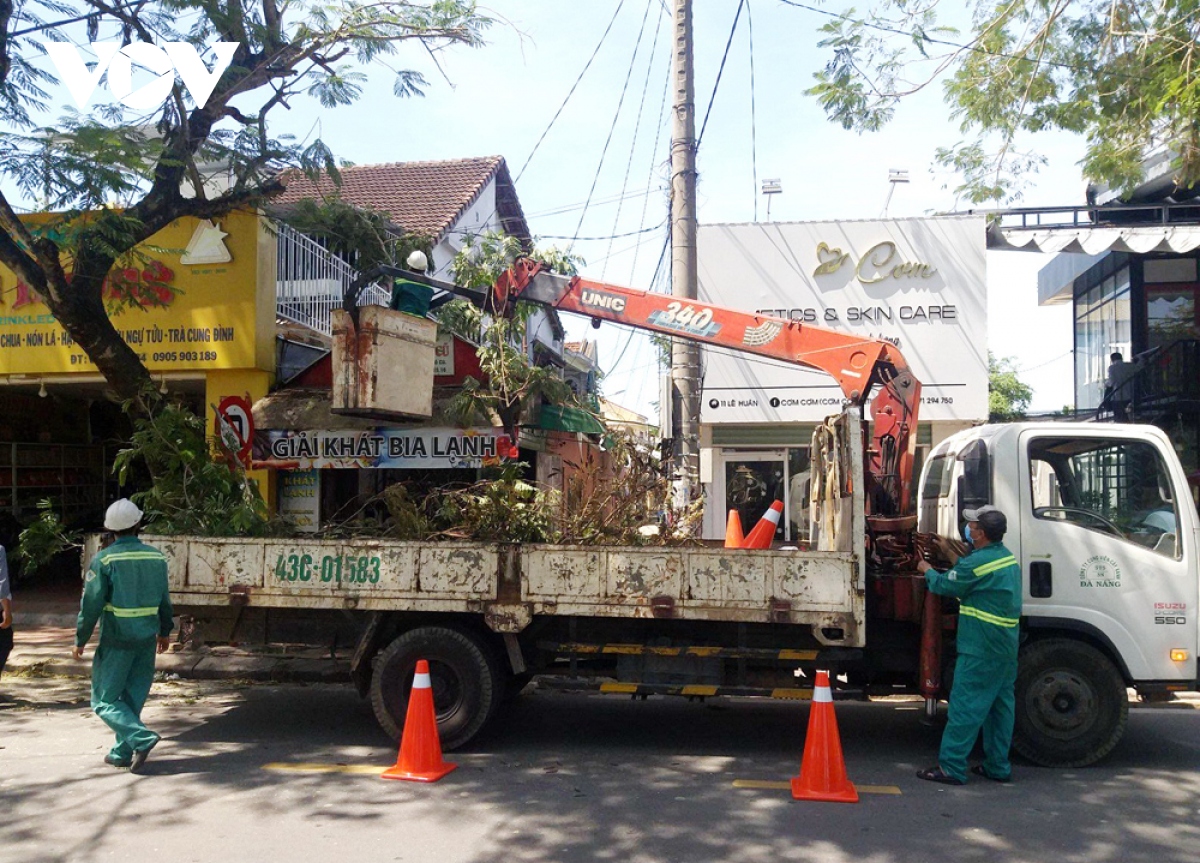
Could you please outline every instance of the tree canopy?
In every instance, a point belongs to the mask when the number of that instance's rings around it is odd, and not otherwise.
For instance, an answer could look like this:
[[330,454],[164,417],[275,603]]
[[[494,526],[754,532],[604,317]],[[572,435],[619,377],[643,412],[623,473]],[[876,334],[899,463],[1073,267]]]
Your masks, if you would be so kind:
[[[537,306],[519,301],[504,314],[485,314],[477,307],[463,300],[455,300],[441,307],[438,313],[439,324],[448,331],[478,344],[477,353],[485,381],[468,377],[450,403],[450,411],[460,424],[468,426],[478,419],[490,421],[494,414],[515,445],[521,424],[533,406],[545,401],[553,404],[574,405],[577,397],[556,369],[536,364],[530,359],[527,325]],[[468,236],[450,271],[456,284],[474,288],[490,288],[518,256],[530,256],[545,263],[551,271],[574,276],[582,260],[552,247],[528,253],[516,237],[489,232],[479,237]]]
[[957,191],[976,203],[1017,198],[1024,178],[1044,162],[1027,138],[1045,130],[1064,130],[1086,138],[1086,152],[1081,164],[1085,178],[1127,191],[1136,186],[1143,174],[1143,157],[1162,148],[1171,154],[1179,187],[1188,188],[1200,178],[1200,0],[1161,3],[1142,0],[978,0],[970,5],[970,32],[963,33],[944,22],[954,12],[933,0],[883,0],[864,15],[851,10],[824,25],[819,45],[832,55],[808,93],[816,97],[830,119],[851,130],[873,131],[888,123],[902,97],[939,82],[946,101],[966,138],[937,152],[937,162],[958,172],[964,181]]
[[[338,159],[320,139],[303,141],[271,131],[270,114],[306,98],[328,109],[357,101],[370,64],[388,68],[396,96],[420,96],[427,82],[419,72],[396,65],[406,42],[433,53],[451,45],[479,46],[490,21],[471,0],[432,0],[422,3],[393,0],[364,4],[349,0],[227,0],[148,0],[136,3],[110,3],[103,0],[0,0],[0,182],[58,216],[36,227],[20,220],[15,202],[0,192],[0,260],[40,296],[58,321],[122,397],[136,399],[152,389],[145,367],[108,318],[112,304],[141,302],[119,283],[104,291],[109,270],[137,256],[136,247],[171,222],[186,216],[205,218],[259,205],[281,189],[279,172],[290,167],[337,176]],[[229,64],[201,105],[177,78],[151,108],[129,109],[130,99],[99,104],[87,113],[72,109],[50,121],[58,81],[40,43],[65,39],[120,45],[187,43],[203,59],[219,43],[235,44]],[[229,182],[214,186],[211,175],[217,166]],[[119,96],[114,67],[109,66],[108,85]]]
[[998,359],[989,352],[988,358],[989,378],[989,422],[1009,422],[1022,419],[1033,396],[1032,388],[1020,380],[1012,358]]

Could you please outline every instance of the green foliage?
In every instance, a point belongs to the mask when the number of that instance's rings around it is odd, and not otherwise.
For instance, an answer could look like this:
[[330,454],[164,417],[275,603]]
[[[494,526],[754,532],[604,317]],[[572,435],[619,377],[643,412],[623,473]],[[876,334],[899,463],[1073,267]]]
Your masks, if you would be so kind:
[[449,526],[441,531],[445,537],[481,541],[541,543],[558,541],[553,525],[553,514],[558,507],[557,492],[530,484],[519,477],[518,466],[508,466],[498,478],[481,481],[465,488],[440,492],[435,495],[435,521]]
[[48,564],[59,554],[72,548],[83,548],[81,532],[67,528],[54,508],[52,501],[45,499],[37,503],[38,517],[20,532],[19,539],[18,556],[22,562],[24,573],[28,575]]
[[1009,422],[1022,419],[1033,396],[1033,390],[1018,378],[1017,370],[1011,358],[998,360],[989,352],[988,358],[989,368],[989,422]]
[[459,254],[451,265],[451,272],[456,284],[473,288],[487,288],[493,285],[502,273],[513,264],[518,257],[529,257],[542,262],[553,272],[570,276],[577,275],[579,267],[585,263],[581,257],[569,251],[550,246],[531,252],[526,252],[519,239],[503,233],[487,232],[482,235],[467,237]]
[[396,483],[384,489],[383,496],[391,520],[388,535],[393,538],[403,540],[426,540],[432,531],[431,521],[417,501],[414,501],[406,485],[402,483]]
[[[537,365],[530,360],[526,326],[534,307],[520,302],[505,317],[486,315],[478,308],[464,301],[454,301],[439,310],[439,323],[449,331],[475,342],[484,381],[468,377],[447,408],[453,420],[464,426],[496,418],[513,440],[517,440],[520,424],[532,408],[542,402],[579,406],[574,394],[556,369]],[[500,234],[487,234],[480,238],[469,238],[451,268],[455,282],[466,287],[487,288],[524,252],[518,239]],[[534,255],[557,272],[574,275],[579,258],[550,248]]]
[[[610,430],[604,437],[604,451],[588,449],[580,461],[566,461],[568,478],[562,491],[525,481],[521,465],[511,463],[491,472],[492,476],[466,486],[437,488],[418,498],[404,482],[387,487],[380,497],[387,506],[388,520],[372,525],[355,521],[330,528],[332,535],[384,535],[393,539],[412,541],[450,540],[632,545],[668,545],[693,542],[704,505],[699,500],[682,512],[673,512],[671,479],[664,474],[653,450],[624,430]],[[658,525],[669,512],[673,517],[673,530],[662,533]]]
[[961,169],[965,181],[958,191],[974,202],[1017,198],[1023,178],[1042,162],[1032,148],[1018,149],[1019,138],[1054,129],[1080,134],[1088,141],[1083,167],[1086,178],[1128,191],[1142,179],[1142,157],[1156,148],[1169,147],[1180,186],[1200,181],[1200,47],[1195,28],[1200,16],[1200,0],[1165,3],[1131,0],[1097,3],[1055,3],[976,0],[969,35],[958,36],[952,29],[939,26],[937,3],[883,0],[862,16],[851,10],[822,27],[820,46],[833,55],[808,93],[816,97],[831,120],[856,131],[875,131],[888,122],[901,98],[940,80],[952,115],[972,138],[938,154],[940,164]]
[[573,544],[660,545],[693,540],[698,533],[699,521],[703,513],[703,502],[698,501],[684,513],[676,513],[674,530],[664,534],[658,528],[663,515],[672,511],[673,487],[654,451],[627,431],[614,429],[604,436],[605,452],[588,451],[582,462],[567,462],[573,469],[566,484],[563,505],[554,517],[559,541]]
[[429,255],[432,249],[432,241],[427,237],[400,234],[392,227],[388,214],[352,205],[335,197],[323,200],[303,200],[288,208],[284,220],[295,229],[321,242],[325,247],[363,272],[377,266],[404,260],[411,251],[418,249]]
[[[157,43],[177,41],[203,46],[219,40],[240,42],[239,51],[202,110],[190,104],[187,90],[177,87],[149,117],[114,104],[97,107],[86,115],[70,109],[51,126],[39,127],[34,118],[50,109],[54,75],[21,58],[38,57],[44,32],[17,37],[4,33],[0,46],[14,62],[0,81],[0,117],[10,129],[0,140],[0,171],[28,196],[50,209],[89,209],[141,199],[159,167],[186,168],[189,179],[199,165],[230,161],[237,191],[261,185],[285,166],[313,167],[336,174],[336,166],[320,139],[304,144],[289,136],[271,137],[266,121],[268,113],[304,94],[316,99],[325,109],[355,103],[361,95],[368,65],[375,64],[395,75],[397,96],[421,95],[425,80],[417,71],[395,67],[401,46],[408,41],[436,49],[453,43],[479,47],[492,21],[470,0],[440,0],[422,4],[390,0],[366,5],[347,0],[304,0],[282,6],[276,3],[215,4],[200,0],[173,0],[113,6],[89,0],[29,0],[8,21],[12,32],[43,21],[91,14],[99,40],[128,38],[131,32]],[[219,122],[191,125],[192,139],[180,150],[179,131],[201,110]],[[225,110],[236,96],[238,107]]]
[[[352,104],[361,97],[370,63],[394,75],[396,96],[419,96],[426,83],[421,73],[404,67],[406,47],[422,58],[452,45],[479,46],[492,20],[471,0],[384,0],[366,4],[351,0],[248,0],[231,4],[201,0],[157,0],[113,4],[92,0],[31,0],[17,4],[0,2],[0,188],[0,262],[43,293],[42,300],[123,398],[134,397],[149,380],[149,372],[111,324],[101,295],[106,278],[140,243],[181,217],[214,218],[236,209],[257,208],[283,188],[281,177],[289,167],[339,180],[338,160],[318,135],[306,140],[272,132],[272,114],[310,97],[326,108]],[[48,38],[75,41],[188,43],[202,50],[218,41],[236,43],[238,48],[203,106],[195,105],[189,91],[177,83],[153,110],[130,110],[115,102],[49,119],[64,89],[42,57],[41,41]],[[28,205],[61,213],[58,236],[34,237],[14,214]],[[129,295],[134,283],[107,279],[116,304],[145,305],[144,298]],[[213,166],[218,166],[229,183],[210,183]],[[24,199],[13,206],[13,191]]]
[[113,471],[123,485],[131,471],[143,466],[151,480],[149,490],[132,495],[133,500],[144,510],[146,530],[153,533],[210,536],[262,535],[268,532],[267,510],[256,484],[248,479],[239,463],[225,454],[216,455],[205,433],[205,420],[177,402],[164,402],[152,416],[134,412],[132,403],[125,406],[132,419],[134,430],[128,447],[121,450],[114,460]]

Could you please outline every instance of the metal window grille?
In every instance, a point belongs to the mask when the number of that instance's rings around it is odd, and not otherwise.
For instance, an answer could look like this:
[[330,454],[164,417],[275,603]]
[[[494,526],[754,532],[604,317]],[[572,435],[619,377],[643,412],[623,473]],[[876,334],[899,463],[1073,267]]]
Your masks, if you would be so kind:
[[[277,225],[277,317],[308,327],[327,336],[331,335],[331,311],[341,306],[346,290],[360,275],[356,269],[309,237],[284,224]],[[389,305],[391,290],[374,283],[360,294],[358,305]]]

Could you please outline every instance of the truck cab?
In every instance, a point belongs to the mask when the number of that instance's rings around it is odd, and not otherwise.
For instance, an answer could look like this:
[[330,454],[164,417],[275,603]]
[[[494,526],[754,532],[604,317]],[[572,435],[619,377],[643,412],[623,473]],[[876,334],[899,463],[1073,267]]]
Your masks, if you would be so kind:
[[961,538],[963,509],[990,503],[1007,514],[1009,529],[1003,541],[1021,563],[1023,579],[1022,643],[1018,678],[1015,749],[1037,763],[1074,767],[1100,759],[1117,744],[1127,719],[1127,686],[1149,699],[1169,697],[1169,692],[1196,689],[1199,520],[1186,475],[1166,434],[1154,426],[1120,424],[1017,423],[977,427],[957,434],[937,445],[924,467],[919,487],[918,530]]

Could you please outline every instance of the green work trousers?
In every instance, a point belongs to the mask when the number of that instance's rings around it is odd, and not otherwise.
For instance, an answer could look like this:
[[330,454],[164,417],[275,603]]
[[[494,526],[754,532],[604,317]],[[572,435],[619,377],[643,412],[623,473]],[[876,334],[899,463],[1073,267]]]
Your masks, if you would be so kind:
[[949,706],[948,722],[943,733],[939,755],[939,764],[943,772],[961,781],[966,781],[968,757],[982,729],[984,769],[992,778],[1005,779],[1011,775],[1009,756],[1015,720],[1015,687],[1017,664],[1015,660],[1001,660],[961,654],[957,658]]
[[108,754],[114,758],[127,762],[134,752],[150,748],[160,739],[141,722],[140,715],[152,685],[155,667],[156,643],[153,639],[148,642],[117,646],[104,643],[103,638],[96,650],[93,661],[91,706],[95,714],[111,728],[117,741]]

